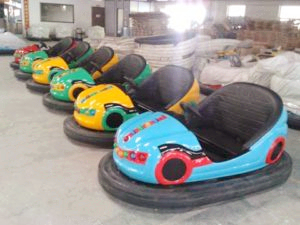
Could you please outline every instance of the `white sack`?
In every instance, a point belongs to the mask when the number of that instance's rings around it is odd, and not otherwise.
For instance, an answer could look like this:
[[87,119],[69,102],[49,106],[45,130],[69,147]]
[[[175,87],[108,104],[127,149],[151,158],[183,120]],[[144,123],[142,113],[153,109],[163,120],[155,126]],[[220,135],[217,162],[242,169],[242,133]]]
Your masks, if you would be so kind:
[[284,103],[288,110],[296,114],[300,115],[300,63],[298,62],[294,62],[296,63],[291,63],[284,65],[280,68],[279,68],[277,73],[272,77],[270,86],[272,90],[273,90],[279,94],[283,100]]
[[55,27],[55,34],[56,38],[60,38],[71,37],[73,36],[73,27],[66,26],[62,26],[60,25],[61,26]]
[[208,63],[204,68],[201,74],[200,73],[200,78],[199,80],[201,83],[213,85],[226,85],[235,82],[246,82],[248,81],[251,68],[256,64],[254,63],[242,63],[243,67],[232,67],[229,60],[225,60],[215,63]]
[[249,82],[250,82],[262,85],[268,87],[270,87],[271,78],[277,73],[281,73],[277,71],[283,66],[291,62],[296,62],[296,61],[300,62],[300,55],[297,54],[292,52],[286,52],[274,57],[266,59],[260,60],[257,64],[251,71],[249,75]]
[[50,34],[50,28],[48,26],[40,25],[33,25],[29,28],[28,33],[30,37],[39,38],[43,38],[48,39]]
[[101,39],[105,37],[105,32],[103,27],[99,26],[92,26],[94,27],[90,27],[87,32],[87,35],[89,39],[93,40],[93,39],[97,40]]

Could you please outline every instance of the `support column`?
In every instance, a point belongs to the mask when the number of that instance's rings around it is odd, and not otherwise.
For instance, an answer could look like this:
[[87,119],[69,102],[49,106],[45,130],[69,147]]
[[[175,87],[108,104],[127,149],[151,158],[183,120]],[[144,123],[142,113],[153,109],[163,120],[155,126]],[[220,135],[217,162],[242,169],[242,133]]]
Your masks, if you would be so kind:
[[[117,36],[118,32],[118,25],[122,24],[123,27],[128,27],[129,25],[130,2],[129,0],[128,0],[105,0],[105,31],[106,35],[111,36]],[[123,10],[123,13],[118,13],[118,10]],[[121,14],[122,18],[118,18],[118,14],[120,16]]]
[[27,28],[28,29],[30,25],[29,16],[29,0],[23,0],[24,17],[23,17],[24,19],[24,23],[25,29],[27,32]]

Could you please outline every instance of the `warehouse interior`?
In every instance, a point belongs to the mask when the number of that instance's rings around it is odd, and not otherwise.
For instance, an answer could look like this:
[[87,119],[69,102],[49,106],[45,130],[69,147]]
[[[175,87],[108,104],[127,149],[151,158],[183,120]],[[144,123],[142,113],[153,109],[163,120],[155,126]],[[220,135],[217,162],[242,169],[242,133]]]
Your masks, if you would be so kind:
[[101,225],[134,224],[157,225],[189,224],[212,225],[299,225],[300,218],[300,1],[294,0],[83,0],[0,0],[0,97],[0,225]]

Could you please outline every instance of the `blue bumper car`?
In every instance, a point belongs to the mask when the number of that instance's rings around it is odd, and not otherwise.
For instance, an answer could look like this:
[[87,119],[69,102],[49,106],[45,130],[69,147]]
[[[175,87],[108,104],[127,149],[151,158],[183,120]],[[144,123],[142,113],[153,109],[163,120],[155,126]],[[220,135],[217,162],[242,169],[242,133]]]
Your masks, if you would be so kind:
[[274,92],[264,87],[248,83],[236,83],[227,86],[215,92],[197,105],[185,104],[181,105],[184,111],[184,117],[158,112],[147,112],[125,122],[118,130],[115,137],[114,151],[103,158],[99,165],[99,182],[105,190],[115,197],[130,203],[146,207],[157,208],[189,208],[239,198],[251,193],[262,191],[283,183],[288,179],[292,169],[292,160],[285,151],[287,130],[287,113],[283,106],[281,98]]

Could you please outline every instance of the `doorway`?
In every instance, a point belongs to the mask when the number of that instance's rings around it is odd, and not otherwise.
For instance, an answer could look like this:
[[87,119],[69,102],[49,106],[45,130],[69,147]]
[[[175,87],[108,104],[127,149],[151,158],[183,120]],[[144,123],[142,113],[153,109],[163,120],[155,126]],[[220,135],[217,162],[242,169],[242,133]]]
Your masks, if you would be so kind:
[[92,26],[100,26],[104,28],[105,26],[105,8],[103,7],[92,7]]

